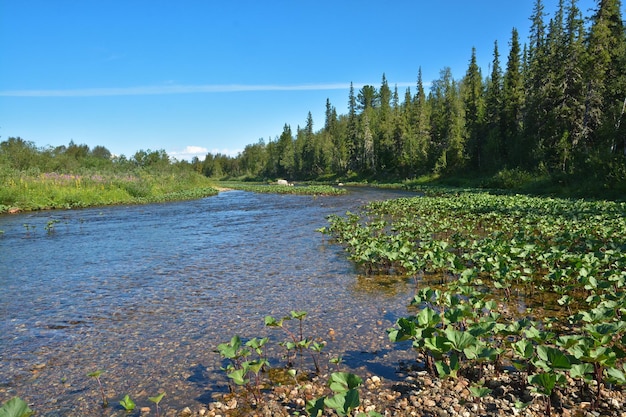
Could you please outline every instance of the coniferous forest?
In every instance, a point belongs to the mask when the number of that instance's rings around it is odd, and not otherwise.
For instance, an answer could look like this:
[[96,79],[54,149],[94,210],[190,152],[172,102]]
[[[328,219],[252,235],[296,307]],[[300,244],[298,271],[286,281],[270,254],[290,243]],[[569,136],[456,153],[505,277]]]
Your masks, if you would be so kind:
[[485,74],[477,64],[476,49],[472,49],[465,75],[456,79],[449,67],[444,67],[427,88],[418,68],[416,86],[402,91],[390,85],[383,73],[380,86],[366,85],[359,89],[349,88],[348,114],[338,114],[334,105],[327,99],[323,127],[315,132],[311,112],[302,126],[294,130],[287,124],[275,139],[248,145],[237,157],[208,154],[204,162],[196,161],[205,175],[215,177],[287,178],[297,180],[328,178],[391,179],[409,179],[421,176],[488,176],[503,172],[521,172],[554,179],[573,178],[592,179],[611,187],[623,185],[626,179],[626,34],[619,0],[598,0],[595,8],[586,17],[577,5],[577,0],[560,0],[556,12],[547,14],[542,0],[535,0],[528,39],[523,43],[516,28],[512,29],[507,54],[495,41],[489,73]]

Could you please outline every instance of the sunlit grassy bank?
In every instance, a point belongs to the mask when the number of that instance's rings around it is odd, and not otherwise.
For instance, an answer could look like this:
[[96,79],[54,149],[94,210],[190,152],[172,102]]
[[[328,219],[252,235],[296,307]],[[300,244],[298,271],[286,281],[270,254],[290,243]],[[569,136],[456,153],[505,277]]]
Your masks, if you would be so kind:
[[91,173],[82,175],[76,174],[40,173],[31,172],[5,171],[0,178],[0,212],[28,211],[50,209],[65,209],[96,206],[172,201],[199,198],[216,194],[217,190],[213,186],[212,182],[200,174],[188,171],[162,173],[154,171],[137,170],[136,172],[120,174],[112,173],[95,174]]
[[270,184],[234,182],[219,182],[220,187],[260,193],[294,194],[301,195],[322,195],[326,196],[331,195],[341,195],[347,192],[345,189],[327,185],[305,185],[293,186]]

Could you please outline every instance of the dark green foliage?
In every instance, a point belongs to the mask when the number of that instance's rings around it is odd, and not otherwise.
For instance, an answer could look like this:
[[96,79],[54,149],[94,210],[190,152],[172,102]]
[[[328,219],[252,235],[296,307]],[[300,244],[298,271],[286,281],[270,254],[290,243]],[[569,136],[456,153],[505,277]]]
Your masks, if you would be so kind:
[[498,45],[494,46],[490,75],[484,79],[476,61],[477,51],[473,50],[467,71],[461,80],[454,79],[449,68],[444,66],[439,79],[432,81],[430,91],[424,91],[420,69],[415,95],[408,89],[402,99],[383,74],[380,88],[366,84],[356,91],[352,85],[348,95],[348,113],[340,116],[327,100],[324,127],[317,131],[313,130],[310,114],[304,127],[290,140],[288,125],[278,141],[247,147],[229,168],[222,167],[221,174],[232,177],[246,175],[255,178],[287,178],[291,180],[325,178],[408,179],[430,174],[463,176],[492,174],[502,170],[521,170],[550,178],[557,184],[565,176],[588,179],[605,188],[616,188],[626,181],[626,37],[619,0],[601,0],[589,16],[583,16],[575,0],[560,0],[552,16],[546,12],[543,0],[534,0],[528,40],[521,40],[517,28],[512,29],[505,69],[501,67]]

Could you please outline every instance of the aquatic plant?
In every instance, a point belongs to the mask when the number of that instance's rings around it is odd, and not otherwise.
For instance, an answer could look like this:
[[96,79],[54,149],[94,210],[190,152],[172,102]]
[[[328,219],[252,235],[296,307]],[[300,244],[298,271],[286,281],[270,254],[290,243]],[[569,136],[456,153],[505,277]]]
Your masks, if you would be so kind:
[[129,395],[127,393],[122,400],[121,399],[119,403],[127,412],[131,412],[135,410],[136,405]]
[[[624,357],[626,349],[626,245],[626,205],[621,203],[577,201],[472,192],[442,193],[432,196],[369,203],[357,213],[328,217],[329,225],[319,231],[332,237],[332,242],[343,245],[356,265],[369,275],[394,273],[414,278],[419,287],[411,306],[416,314],[400,318],[388,332],[391,341],[411,340],[412,348],[423,356],[426,368],[431,375],[443,378],[481,378],[485,369],[501,370],[503,361],[513,365],[536,395],[545,399],[546,413],[551,411],[550,398],[555,390],[563,390],[566,377],[572,378],[589,392],[595,386],[591,406],[596,408],[608,384],[626,384]],[[429,276],[438,276],[438,283],[430,287],[419,282]],[[537,312],[528,308],[528,302],[538,303]]]
[[[307,401],[305,409],[308,415],[317,417],[323,415],[326,408],[332,409],[338,416],[349,416],[360,405],[360,401],[358,389],[362,384],[362,379],[358,376],[354,374],[345,372],[336,372],[331,374],[327,383],[331,393],[328,395],[323,396]],[[383,417],[381,413],[371,410],[366,413],[362,412],[357,413],[355,417]]]
[[[262,401],[261,388],[261,372],[265,367],[269,366],[269,362],[266,358],[263,350],[265,345],[269,340],[268,338],[254,338],[243,344],[241,339],[238,335],[234,335],[229,342],[218,345],[217,351],[221,356],[229,361],[226,367],[222,368],[227,373],[227,377],[237,386],[245,387],[246,392],[253,395],[256,405]],[[253,360],[244,360],[252,354],[251,349],[258,354],[258,358]],[[231,391],[236,391],[231,387]]]
[[154,403],[155,403],[156,409],[156,416],[159,417],[159,404],[165,395],[165,392],[163,392],[153,397],[149,397],[149,400]]
[[57,219],[50,219],[48,221],[44,227],[44,228],[49,235],[54,233],[55,231],[55,225],[61,221]]
[[0,417],[29,417],[34,413],[22,399],[16,396],[11,399],[4,404],[0,409]]
[[97,370],[95,371],[87,374],[87,376],[93,378],[97,381],[102,399],[102,407],[105,408],[108,406],[108,401],[106,397],[102,383],[100,377],[103,373],[105,371],[101,370]]
[[[307,315],[307,311],[298,311],[292,310],[289,316],[285,316],[281,319],[277,319],[271,316],[265,316],[265,326],[280,328],[288,335],[289,340],[279,343],[286,349],[287,365],[293,367],[293,362],[291,358],[291,351],[297,351],[302,361],[302,354],[305,349],[309,351],[315,367],[315,371],[319,374],[321,370],[319,361],[319,357],[325,345],[324,341],[315,341],[312,339],[304,337],[303,320]],[[290,330],[285,323],[285,322],[294,319],[299,321],[299,330],[297,334]]]

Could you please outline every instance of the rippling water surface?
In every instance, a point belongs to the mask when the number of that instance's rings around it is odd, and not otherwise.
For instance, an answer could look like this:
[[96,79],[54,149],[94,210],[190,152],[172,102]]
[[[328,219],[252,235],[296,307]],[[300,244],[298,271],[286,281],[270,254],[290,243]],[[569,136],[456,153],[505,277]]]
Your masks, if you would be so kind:
[[[267,336],[282,340],[281,332],[263,327],[265,315],[280,317],[295,309],[307,311],[306,334],[329,341],[325,350],[328,356],[342,355],[348,368],[364,376],[373,373],[392,378],[396,361],[407,354],[387,342],[385,330],[404,314],[415,289],[403,279],[374,284],[371,279],[359,277],[339,246],[329,244],[315,229],[327,225],[326,216],[354,210],[367,201],[408,195],[399,191],[356,189],[346,196],[334,197],[287,196],[231,191],[197,201],[153,205],[45,212],[0,217],[0,306],[0,404],[17,394],[44,416],[114,415],[115,406],[102,412],[96,383],[85,375],[100,368],[106,371],[101,378],[113,406],[128,392],[140,407],[151,405],[146,397],[167,392],[161,404],[166,410],[207,403],[214,393],[227,389],[219,357],[213,350],[237,333],[243,337]],[[280,352],[273,352],[272,363],[280,364]],[[332,327],[335,338],[327,336]],[[50,223],[54,231],[45,230]]]

